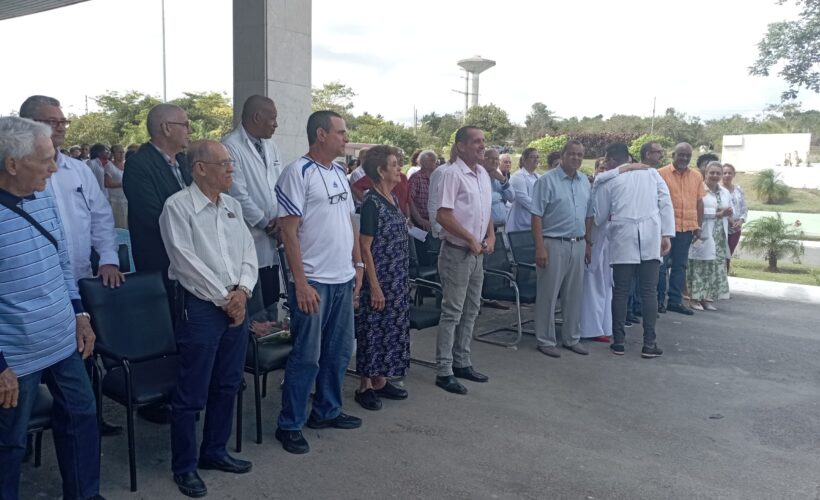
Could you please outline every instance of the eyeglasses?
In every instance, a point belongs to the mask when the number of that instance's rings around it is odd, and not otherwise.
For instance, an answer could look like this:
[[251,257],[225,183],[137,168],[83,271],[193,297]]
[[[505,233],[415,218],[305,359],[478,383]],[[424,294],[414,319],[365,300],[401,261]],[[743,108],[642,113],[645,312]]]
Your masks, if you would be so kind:
[[211,162],[200,160],[199,161],[199,162],[211,165],[217,165],[221,167],[226,169],[234,165],[236,163],[232,160],[228,160],[220,162]]
[[70,126],[71,120],[61,119],[63,120],[53,119],[48,119],[46,120],[38,119],[33,120],[40,123],[48,124],[52,129],[58,128],[60,125],[64,128],[68,128]]
[[182,122],[173,122],[169,121],[164,123],[171,125],[177,125],[186,127],[187,130],[191,131],[192,127],[190,121]]
[[[336,204],[342,201],[346,201],[348,197],[348,191],[346,190],[340,193],[332,195],[330,193],[327,184],[324,179],[324,177],[320,168],[319,174],[327,193],[330,205]],[[332,167],[340,183],[344,182],[339,175],[339,174],[335,167]]]
[[659,153],[663,154],[665,152],[662,150],[650,150],[649,153]]

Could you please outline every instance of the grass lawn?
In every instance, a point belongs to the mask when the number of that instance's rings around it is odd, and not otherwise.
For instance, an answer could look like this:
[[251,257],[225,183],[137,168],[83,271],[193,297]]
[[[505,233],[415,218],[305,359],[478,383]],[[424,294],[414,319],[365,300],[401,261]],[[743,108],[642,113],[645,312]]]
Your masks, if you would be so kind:
[[801,213],[820,213],[820,190],[790,188],[790,193],[789,200],[781,204],[768,205],[757,199],[753,188],[754,174],[741,172],[736,175],[735,182],[743,188],[749,210],[766,211],[794,212]]
[[743,278],[798,284],[820,286],[820,267],[816,267],[799,264],[794,264],[787,260],[784,262],[778,262],[779,273],[766,272],[767,264],[763,259],[732,259],[732,265],[731,276]]

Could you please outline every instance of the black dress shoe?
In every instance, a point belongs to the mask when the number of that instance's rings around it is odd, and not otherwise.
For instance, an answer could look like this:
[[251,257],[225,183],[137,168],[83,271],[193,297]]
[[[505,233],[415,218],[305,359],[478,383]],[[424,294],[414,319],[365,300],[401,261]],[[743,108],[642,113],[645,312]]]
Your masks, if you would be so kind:
[[450,375],[451,376],[438,376],[436,379],[435,384],[443,389],[448,392],[456,394],[463,395],[467,394],[467,388],[460,384],[454,376]]
[[390,381],[387,381],[383,387],[379,389],[375,389],[375,394],[382,398],[394,400],[405,400],[408,396],[408,391],[391,383]]
[[206,486],[196,471],[192,471],[184,474],[174,474],[173,478],[181,493],[189,497],[198,498],[207,495],[207,488]]
[[360,418],[341,413],[338,416],[332,419],[324,420],[319,420],[315,418],[313,414],[311,414],[307,422],[307,426],[312,429],[322,429],[330,427],[338,429],[353,429],[361,427],[362,422]]
[[693,310],[686,306],[682,304],[668,304],[666,308],[667,311],[677,312],[685,315],[690,316],[694,314]]
[[355,390],[354,400],[366,410],[375,411],[381,410],[383,405],[376,392],[372,389],[367,389],[363,391]]
[[280,441],[284,450],[293,454],[303,454],[308,453],[310,449],[308,443],[303,436],[301,431],[289,431],[278,428],[275,432],[275,438]]
[[170,412],[170,405],[164,404],[153,404],[138,408],[137,413],[139,416],[148,421],[157,424],[170,424],[171,417]]
[[123,429],[122,426],[116,426],[108,423],[103,420],[99,428],[99,432],[101,436],[113,436],[121,434]]
[[210,459],[200,458],[198,465],[199,469],[209,469],[238,474],[243,474],[249,472],[252,468],[252,462],[234,458],[229,455],[223,457],[218,459]]
[[458,368],[454,367],[453,370],[455,377],[473,381],[476,382],[483,383],[488,381],[488,376],[480,373],[474,370],[472,366]]

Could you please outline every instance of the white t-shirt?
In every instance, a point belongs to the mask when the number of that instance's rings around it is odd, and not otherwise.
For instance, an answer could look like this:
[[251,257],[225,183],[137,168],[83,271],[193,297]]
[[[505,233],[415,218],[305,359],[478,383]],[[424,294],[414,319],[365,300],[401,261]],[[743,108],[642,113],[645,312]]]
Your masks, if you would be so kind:
[[355,212],[353,198],[343,167],[335,163],[328,166],[320,165],[306,155],[285,167],[276,184],[275,192],[279,204],[278,217],[297,216],[301,218],[298,231],[303,266],[307,279],[326,284],[339,284],[354,279],[355,271],[352,260],[353,240],[354,236],[351,217]]

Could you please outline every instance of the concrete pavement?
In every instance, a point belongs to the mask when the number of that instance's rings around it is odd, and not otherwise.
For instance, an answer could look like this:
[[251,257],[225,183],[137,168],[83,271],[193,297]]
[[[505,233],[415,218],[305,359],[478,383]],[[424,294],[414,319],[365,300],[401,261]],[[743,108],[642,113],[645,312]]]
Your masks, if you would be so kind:
[[[816,305],[735,293],[733,300],[719,302],[717,313],[699,313],[692,317],[667,312],[658,323],[659,343],[666,351],[662,359],[640,359],[640,327],[629,329],[626,356],[612,356],[605,344],[590,343],[590,357],[564,352],[562,359],[549,359],[534,349],[534,339],[526,335],[518,351],[474,342],[474,366],[492,377],[487,384],[466,383],[471,393],[464,397],[448,394],[433,385],[434,372],[414,365],[406,381],[411,397],[405,401],[386,401],[382,412],[365,412],[352,399],[357,380],[348,377],[345,389],[346,411],[365,418],[363,428],[351,431],[305,429],[312,451],[303,457],[286,454],[272,436],[280,397],[275,388],[282,374],[273,374],[264,406],[265,442],[259,446],[251,441],[254,426],[252,397],[245,398],[245,449],[237,456],[254,461],[254,470],[243,477],[203,470],[212,499],[351,499],[374,498],[497,499],[595,499],[720,498],[727,499],[816,498],[820,492],[820,410],[818,402],[820,343],[820,309]],[[140,492],[129,493],[126,439],[124,435],[103,439],[103,493],[108,499],[182,498],[171,479],[168,428],[137,420]],[[43,468],[23,467],[22,498],[58,498],[61,484],[49,438],[44,441]],[[413,332],[414,355],[432,358],[435,331]],[[481,328],[512,322],[512,313],[485,309],[479,322]],[[105,401],[107,420],[124,424],[122,408]]]

